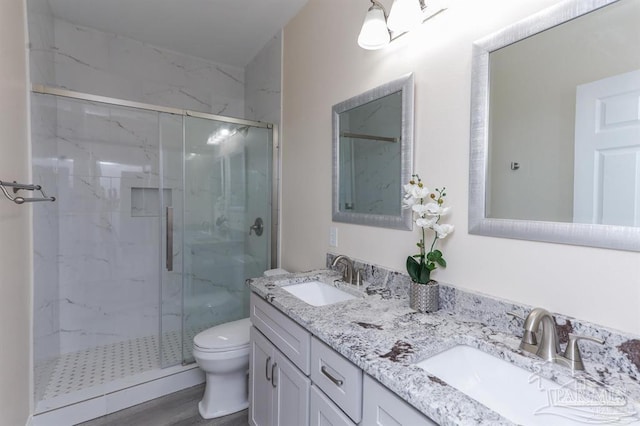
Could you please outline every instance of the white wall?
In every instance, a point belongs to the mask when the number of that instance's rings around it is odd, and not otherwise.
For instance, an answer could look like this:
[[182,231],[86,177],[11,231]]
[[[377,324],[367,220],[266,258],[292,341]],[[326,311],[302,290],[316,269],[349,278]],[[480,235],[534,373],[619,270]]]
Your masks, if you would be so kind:
[[[26,423],[30,409],[30,355],[31,321],[31,242],[30,207],[26,205],[18,206],[5,199],[4,195],[0,195],[0,339],[2,345],[0,352],[0,425],[18,425]],[[24,15],[24,2],[12,0],[0,0],[0,126],[0,180],[29,182],[28,154],[28,134],[26,50]]]
[[[338,0],[310,0],[306,7],[284,28],[283,91],[283,209],[282,266],[293,271],[324,267],[326,251],[331,250],[403,272],[406,257],[414,251],[418,236],[416,232],[390,230],[331,222],[331,107],[336,103],[409,72],[415,73],[415,170],[432,187],[446,186],[453,214],[448,218],[457,228],[442,247],[450,267],[438,271],[433,278],[456,286],[524,303],[546,307],[551,310],[634,333],[640,333],[640,254],[627,252],[469,235],[467,231],[470,84],[472,42],[553,4],[557,0],[486,0],[454,0],[450,9],[423,25],[417,33],[404,37],[381,51],[365,51],[357,46],[356,39],[368,5],[363,2],[346,2]],[[337,226],[339,233],[337,250],[328,248],[329,226]]]

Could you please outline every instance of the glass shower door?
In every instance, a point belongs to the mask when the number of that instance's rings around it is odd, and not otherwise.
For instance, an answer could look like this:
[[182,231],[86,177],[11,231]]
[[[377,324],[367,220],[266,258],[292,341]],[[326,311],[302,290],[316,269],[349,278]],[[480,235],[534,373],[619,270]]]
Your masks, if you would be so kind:
[[272,129],[194,117],[185,117],[184,185],[183,276],[183,362],[192,360],[192,343],[194,335],[209,327],[247,317],[249,312],[249,291],[245,284],[245,279],[259,276],[270,267],[271,247]]
[[182,363],[182,280],[182,248],[183,180],[183,116],[166,113],[159,113],[160,160],[161,185],[160,196],[161,238],[160,251],[161,276],[160,303],[160,363],[162,368]]

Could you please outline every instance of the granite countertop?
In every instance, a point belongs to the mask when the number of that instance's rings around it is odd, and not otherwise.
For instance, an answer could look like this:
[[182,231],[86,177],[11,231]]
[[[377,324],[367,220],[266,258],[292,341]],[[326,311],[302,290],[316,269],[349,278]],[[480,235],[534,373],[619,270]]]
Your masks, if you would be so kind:
[[[442,425],[512,425],[512,422],[413,364],[454,346],[462,344],[474,347],[530,371],[534,380],[537,375],[561,383],[580,381],[600,387],[601,383],[582,371],[571,376],[570,370],[542,360],[519,349],[520,337],[494,330],[481,323],[444,310],[429,314],[420,314],[409,308],[407,299],[386,298],[379,294],[366,294],[352,286],[337,284],[340,275],[326,269],[277,277],[259,278],[248,280],[251,290],[287,315],[303,327],[434,421]],[[279,287],[314,279],[335,285],[360,297],[348,301],[317,307],[309,305]],[[640,400],[636,395],[632,395],[631,402]]]

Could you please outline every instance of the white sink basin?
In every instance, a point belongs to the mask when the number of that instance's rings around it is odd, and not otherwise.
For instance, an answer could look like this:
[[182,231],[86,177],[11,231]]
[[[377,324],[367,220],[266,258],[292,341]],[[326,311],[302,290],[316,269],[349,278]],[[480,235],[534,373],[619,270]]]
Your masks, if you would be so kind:
[[326,284],[319,281],[311,281],[303,283],[288,285],[281,288],[309,304],[315,306],[322,306],[344,301],[349,300],[357,298],[356,297],[335,287]]
[[595,385],[588,386],[582,381],[572,380],[562,385],[546,379],[517,366],[469,346],[459,345],[418,363],[416,365],[508,419],[515,423],[525,425],[552,425],[556,426],[594,424],[637,424],[638,418],[634,408],[627,405],[627,401],[622,395],[607,391]]

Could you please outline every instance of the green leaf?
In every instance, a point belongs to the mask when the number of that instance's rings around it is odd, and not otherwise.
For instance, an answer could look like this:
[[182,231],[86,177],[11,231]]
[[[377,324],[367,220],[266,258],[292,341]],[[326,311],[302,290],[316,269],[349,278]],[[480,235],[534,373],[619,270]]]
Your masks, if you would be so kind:
[[427,258],[429,261],[436,262],[442,257],[442,253],[438,250],[433,250],[435,251],[430,252],[427,254]]
[[445,267],[447,266],[447,264],[444,258],[440,257],[442,258],[440,258],[436,261],[440,266]]
[[416,282],[425,284],[429,282],[430,278],[430,273],[433,268],[430,268],[429,265],[423,262],[419,262],[410,255],[407,259],[406,265],[407,271],[412,280]]
[[423,263],[421,266],[420,275],[420,279],[418,282],[425,284],[429,282],[430,280],[430,274],[432,269],[428,267],[430,266],[428,265]]
[[413,257],[409,256],[407,259],[406,264],[406,268],[409,275],[414,281],[419,282],[420,272],[420,268],[421,264],[414,259]]

